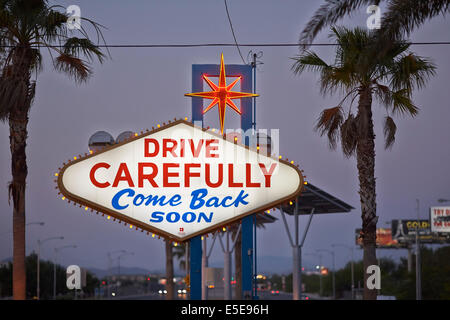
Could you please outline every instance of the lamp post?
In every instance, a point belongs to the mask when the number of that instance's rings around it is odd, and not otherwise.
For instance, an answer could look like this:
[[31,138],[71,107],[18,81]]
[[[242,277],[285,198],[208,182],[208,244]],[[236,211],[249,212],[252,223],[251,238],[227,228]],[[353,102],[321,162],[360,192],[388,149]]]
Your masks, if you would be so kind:
[[322,276],[321,272],[322,264],[322,255],[317,253],[307,253],[304,255],[310,255],[315,256],[319,258],[319,296],[322,296],[323,292],[322,287]]
[[40,248],[42,244],[48,241],[53,240],[62,240],[65,238],[62,236],[58,237],[53,237],[47,238],[43,240],[38,239],[37,243],[38,243],[37,262],[37,300],[41,299],[40,298]]
[[419,234],[419,230],[418,225],[419,227],[420,211],[420,204],[419,199],[416,199],[417,205],[417,217],[416,238],[416,300],[421,300],[421,264],[420,247]]
[[[117,257],[118,261],[118,279],[120,282],[120,261],[122,257],[129,255],[134,255],[134,252],[130,252],[126,251]],[[119,291],[118,287],[117,290],[118,291]]]
[[111,269],[113,261],[112,255],[116,253],[124,253],[127,251],[125,250],[114,250],[116,251],[111,251],[107,253],[108,261],[108,269],[107,267],[108,272],[107,285],[107,293],[108,299],[109,299],[111,295],[110,290],[110,280],[112,276],[111,273]]
[[335,255],[333,250],[321,249],[319,249],[315,251],[322,252],[326,252],[331,254],[332,258],[332,282],[333,300],[337,299],[336,298],[335,281]]
[[353,301],[355,297],[354,294],[354,287],[355,289],[354,282],[354,248],[351,246],[346,245],[342,244],[332,244],[332,246],[333,248],[338,247],[343,247],[349,249],[351,252],[351,295]]
[[56,272],[57,256],[58,252],[63,249],[68,248],[75,248],[78,246],[74,245],[69,245],[60,247],[54,249],[54,266],[53,285],[53,300],[56,300]]

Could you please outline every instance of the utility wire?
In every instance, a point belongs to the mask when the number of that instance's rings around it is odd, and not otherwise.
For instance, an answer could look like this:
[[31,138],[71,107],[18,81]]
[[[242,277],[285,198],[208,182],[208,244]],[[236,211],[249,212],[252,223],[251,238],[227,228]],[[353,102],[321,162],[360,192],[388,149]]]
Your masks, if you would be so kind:
[[231,20],[227,4],[227,0],[224,0],[225,7],[229,23],[231,30],[235,43],[236,46],[240,56],[244,64],[246,64],[245,60],[244,59],[240,50],[239,45],[236,38],[233,26]]
[[[229,47],[236,46],[236,43],[201,43],[197,44],[103,44],[99,44],[95,46],[102,48],[185,48],[208,47]],[[304,46],[297,43],[248,43],[244,44],[238,44],[239,47],[297,47]],[[450,41],[438,41],[436,42],[410,42],[409,45],[450,45]],[[334,43],[310,43],[305,46],[334,46],[339,45]],[[46,47],[57,48],[61,48],[65,46],[61,45],[40,45],[38,46],[30,46],[33,48],[42,48]],[[17,46],[9,45],[0,45],[0,48],[12,48]]]

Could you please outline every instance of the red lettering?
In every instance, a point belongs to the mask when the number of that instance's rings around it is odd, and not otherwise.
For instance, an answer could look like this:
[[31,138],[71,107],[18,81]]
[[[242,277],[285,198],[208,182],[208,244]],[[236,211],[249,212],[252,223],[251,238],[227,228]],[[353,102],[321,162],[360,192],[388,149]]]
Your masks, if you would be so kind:
[[[177,148],[177,144],[176,140],[170,139],[163,139],[163,157],[167,157],[167,153],[169,152],[171,153],[173,157],[177,157],[176,153],[173,150]],[[172,144],[169,148],[168,144],[170,143]]]
[[246,163],[246,187],[259,187],[262,185],[259,183],[255,183],[251,181],[251,166],[253,166],[249,163]]
[[228,173],[229,187],[243,187],[243,183],[235,182],[234,182],[233,165],[234,164],[230,164],[232,163],[228,164]]
[[218,150],[218,146],[216,145],[211,146],[212,144],[216,144],[220,141],[217,139],[207,139],[206,142],[206,157],[209,158],[217,158],[220,156],[216,153],[212,154],[211,151],[214,151]]
[[192,139],[189,139],[189,143],[191,148],[191,151],[194,157],[197,158],[198,158],[200,152],[203,145],[203,139],[199,140],[197,147],[194,147],[194,143]]
[[121,163],[118,170],[114,181],[112,187],[117,187],[119,182],[121,181],[125,181],[127,182],[129,187],[134,187],[134,184],[127,166],[126,163]]
[[190,187],[190,178],[193,177],[200,177],[200,173],[198,172],[191,172],[190,169],[193,168],[200,168],[201,166],[201,164],[191,163],[187,163],[189,164],[185,164],[185,187]]
[[[144,141],[144,157],[155,157],[159,152],[159,144],[157,140],[152,138],[146,138]],[[154,151],[152,152],[149,151],[150,147],[150,143],[154,144]]]
[[170,183],[168,180],[169,177],[179,177],[179,172],[168,172],[169,168],[179,168],[179,164],[177,163],[164,163],[163,166],[163,187],[180,187],[180,183],[178,182],[174,182]]
[[[138,163],[138,187],[140,188],[144,188],[143,184],[144,180],[146,180],[153,186],[151,187],[157,188],[158,186],[154,179],[156,176],[158,172],[158,170],[157,166],[153,163]],[[150,174],[144,174],[144,168],[152,168],[152,173]]]
[[95,175],[96,171],[100,168],[110,169],[110,165],[108,163],[102,162],[100,163],[98,163],[91,168],[90,173],[90,177],[91,183],[95,186],[99,188],[105,188],[111,185],[109,184],[111,183],[107,182],[101,183],[96,180]]
[[271,186],[271,177],[277,164],[276,163],[272,163],[270,168],[268,172],[264,163],[259,163],[259,165],[263,174],[265,177],[265,187],[268,188]]
[[223,164],[218,164],[218,181],[215,183],[211,182],[210,170],[210,164],[206,163],[208,164],[205,164],[205,181],[206,185],[212,188],[216,188],[223,184]]

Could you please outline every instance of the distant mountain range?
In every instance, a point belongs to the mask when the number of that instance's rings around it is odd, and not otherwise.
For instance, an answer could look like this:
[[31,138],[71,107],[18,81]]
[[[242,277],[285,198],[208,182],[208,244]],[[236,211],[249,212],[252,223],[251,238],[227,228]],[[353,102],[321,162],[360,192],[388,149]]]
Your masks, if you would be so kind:
[[[267,274],[287,274],[292,272],[292,257],[272,256],[259,256],[257,262],[257,272]],[[120,270],[120,274],[125,275],[144,275],[157,274],[164,275],[165,271],[164,267],[160,269],[150,270],[139,267],[131,267],[121,266]],[[108,270],[92,267],[87,267],[85,268],[94,274],[97,278],[101,279],[108,275]],[[223,260],[216,260],[208,262],[210,267],[223,268]],[[178,263],[174,263],[175,275],[184,276],[185,271],[178,268]],[[119,274],[119,268],[116,266],[110,269],[111,274],[115,275]],[[304,261],[303,266],[308,266],[308,261]],[[5,259],[1,262],[6,262],[11,261],[11,259]]]

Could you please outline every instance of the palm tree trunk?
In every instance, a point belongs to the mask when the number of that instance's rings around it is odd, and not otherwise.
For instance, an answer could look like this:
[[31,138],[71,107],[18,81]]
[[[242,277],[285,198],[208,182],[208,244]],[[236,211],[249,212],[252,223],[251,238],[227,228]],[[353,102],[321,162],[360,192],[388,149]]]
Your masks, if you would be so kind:
[[27,172],[26,153],[26,145],[28,117],[26,111],[17,110],[9,116],[10,136],[10,141],[12,180],[9,186],[9,195],[13,202],[13,298],[16,300],[22,300],[26,299],[26,279],[25,256],[26,252],[25,239],[25,192]]
[[174,276],[174,269],[173,260],[172,243],[166,239],[165,243],[166,259],[166,287],[167,291],[166,300],[173,300],[174,298],[174,284],[173,280]]
[[362,225],[363,254],[364,276],[364,292],[363,296],[365,300],[375,300],[378,292],[374,289],[370,290],[367,286],[368,275],[366,271],[370,265],[377,265],[376,252],[376,226],[377,222],[376,209],[375,171],[375,137],[373,128],[372,111],[371,112],[372,98],[370,88],[363,88],[360,92],[360,98],[358,108],[359,126],[358,130],[357,157],[357,165],[359,178]]

